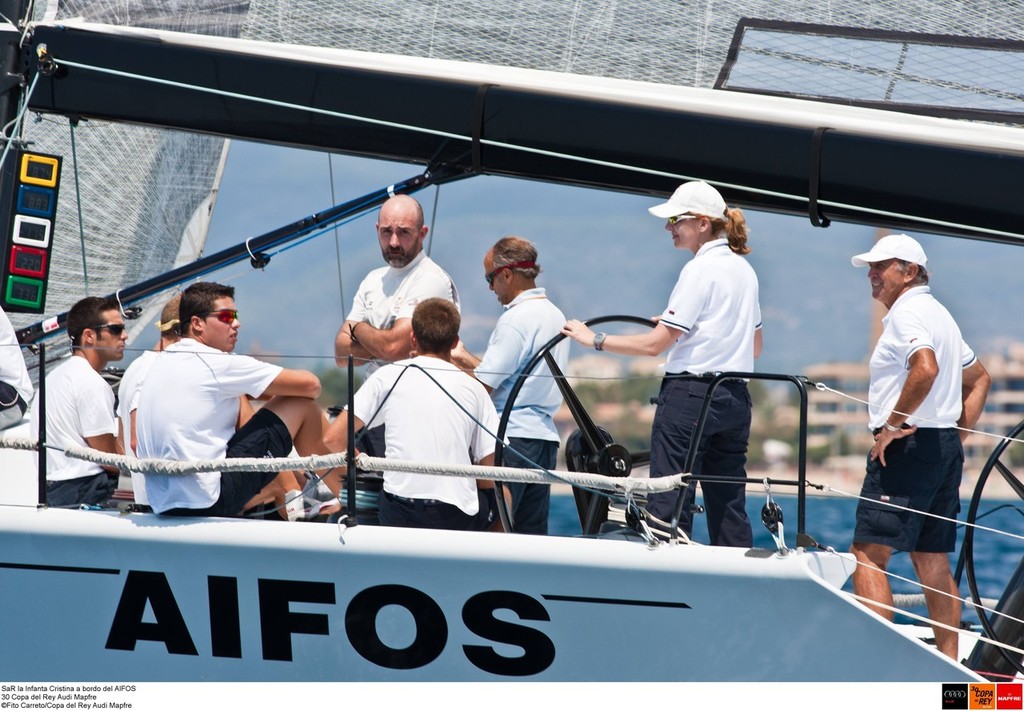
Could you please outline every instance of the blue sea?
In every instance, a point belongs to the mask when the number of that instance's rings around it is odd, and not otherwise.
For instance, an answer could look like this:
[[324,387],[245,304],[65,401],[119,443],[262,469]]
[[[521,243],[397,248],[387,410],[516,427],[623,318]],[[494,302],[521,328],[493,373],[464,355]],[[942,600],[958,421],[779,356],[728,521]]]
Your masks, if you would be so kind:
[[[1024,502],[1013,500],[982,500],[975,521],[976,525],[1014,534],[1009,536],[975,528],[973,547],[973,566],[979,594],[984,598],[998,599],[1024,557]],[[852,541],[856,500],[839,497],[808,496],[806,507],[806,532],[820,544],[841,551],[847,551]],[[552,496],[548,530],[550,535],[579,535],[581,530],[573,497],[569,494]],[[774,549],[776,544],[761,523],[761,511],[766,498],[748,492],[747,511],[753,526],[755,546]],[[789,496],[773,496],[774,501],[783,509],[786,546],[795,547],[797,524],[797,498]],[[963,596],[970,596],[965,562],[962,557],[965,526],[960,525],[957,551],[951,555],[951,565]],[[909,558],[905,553],[895,553],[888,572],[916,581]],[[693,541],[708,543],[705,519],[698,514],[694,521]],[[893,593],[920,593],[914,583],[892,580]],[[962,500],[959,520],[965,520],[969,502]],[[964,619],[977,620],[972,612],[965,608]],[[911,610],[916,614],[923,614],[923,608]],[[853,590],[849,581],[845,589]]]

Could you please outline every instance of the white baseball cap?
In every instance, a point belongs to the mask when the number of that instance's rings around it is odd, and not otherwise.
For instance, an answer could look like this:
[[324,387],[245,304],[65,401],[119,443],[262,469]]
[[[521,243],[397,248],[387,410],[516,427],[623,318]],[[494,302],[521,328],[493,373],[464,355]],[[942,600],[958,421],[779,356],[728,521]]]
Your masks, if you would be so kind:
[[851,260],[853,266],[860,267],[894,258],[925,267],[927,263],[927,257],[921,245],[913,238],[905,234],[892,234],[879,239],[869,252],[854,256]]
[[692,181],[683,184],[678,188],[667,202],[649,208],[650,214],[661,219],[665,219],[688,213],[715,218],[724,218],[727,206],[721,195],[714,187],[703,181]]

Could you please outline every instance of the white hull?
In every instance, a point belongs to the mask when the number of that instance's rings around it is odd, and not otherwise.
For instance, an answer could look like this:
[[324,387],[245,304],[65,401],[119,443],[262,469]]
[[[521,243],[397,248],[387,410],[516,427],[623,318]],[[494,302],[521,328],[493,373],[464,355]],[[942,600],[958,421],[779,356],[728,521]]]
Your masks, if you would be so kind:
[[233,520],[168,519],[152,515],[4,506],[0,508],[0,606],[8,611],[0,628],[0,667],[5,678],[22,681],[275,681],[610,681],[936,681],[979,680],[974,674],[866,610],[838,590],[854,566],[846,555],[799,552],[783,557],[767,551],[683,546],[649,548],[637,542],[427,531],[361,526],[342,532],[335,525]]

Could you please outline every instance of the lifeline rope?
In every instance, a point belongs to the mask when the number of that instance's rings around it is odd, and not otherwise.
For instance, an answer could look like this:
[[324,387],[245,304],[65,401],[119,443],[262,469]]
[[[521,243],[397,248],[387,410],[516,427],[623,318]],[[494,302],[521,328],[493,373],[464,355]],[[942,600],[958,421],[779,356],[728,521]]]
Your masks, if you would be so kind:
[[[571,472],[549,473],[545,470],[472,465],[436,464],[370,457],[364,453],[356,457],[357,467],[370,471],[386,470],[421,473],[440,476],[532,483],[562,483],[630,494],[648,492],[662,492],[674,490],[685,484],[690,476],[681,474],[653,479],[613,477],[587,473]],[[61,451],[69,457],[98,464],[146,474],[160,474],[176,476],[205,472],[269,472],[285,470],[313,471],[345,467],[345,453],[305,457],[269,458],[239,458],[193,461],[179,461],[147,458],[143,459],[105,452],[85,447],[67,446],[62,449],[48,444],[46,448]],[[0,437],[0,448],[36,450],[39,443],[28,438]]]

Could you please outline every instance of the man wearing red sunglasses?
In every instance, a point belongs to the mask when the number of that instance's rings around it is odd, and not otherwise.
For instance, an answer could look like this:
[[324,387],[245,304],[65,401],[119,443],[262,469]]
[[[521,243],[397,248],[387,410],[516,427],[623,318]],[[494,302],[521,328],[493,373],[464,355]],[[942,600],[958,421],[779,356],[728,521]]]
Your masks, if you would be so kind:
[[[118,303],[114,298],[88,297],[76,303],[68,313],[67,328],[72,344],[72,356],[46,376],[46,441],[53,446],[46,449],[47,477],[46,497],[48,505],[56,507],[72,507],[101,504],[111,497],[118,482],[118,470],[65,456],[61,450],[68,445],[86,447],[110,453],[122,453],[116,438],[118,430],[114,412],[114,393],[100,373],[109,363],[123,359],[127,335]],[[39,433],[39,395],[37,391],[33,404],[30,420],[32,432]]]
[[[192,461],[224,458],[283,457],[290,455],[294,446],[301,456],[327,453],[322,440],[327,421],[316,400],[322,390],[318,378],[310,371],[289,369],[233,353],[240,325],[233,287],[201,281],[182,292],[179,310],[183,338],[157,356],[140,391],[136,419],[137,448],[139,457]],[[217,472],[182,475],[146,474],[146,490],[151,508],[160,514],[191,516],[239,516],[259,495],[273,498],[283,510],[285,493],[299,488],[292,472]],[[267,400],[263,407],[253,415],[248,398]]]

